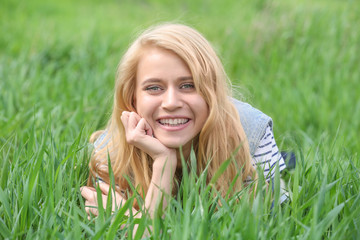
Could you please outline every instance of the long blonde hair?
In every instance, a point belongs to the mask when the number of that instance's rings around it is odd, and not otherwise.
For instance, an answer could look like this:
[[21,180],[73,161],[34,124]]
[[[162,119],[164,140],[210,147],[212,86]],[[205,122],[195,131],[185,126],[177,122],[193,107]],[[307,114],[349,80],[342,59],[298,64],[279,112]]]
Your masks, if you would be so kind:
[[[122,111],[135,111],[133,104],[135,93],[136,75],[137,65],[145,47],[156,47],[172,51],[180,57],[188,66],[192,74],[195,86],[198,92],[205,100],[209,108],[209,115],[202,129],[194,143],[194,150],[197,156],[197,168],[199,173],[204,170],[209,161],[211,161],[208,168],[208,182],[213,177],[222,163],[230,157],[234,159],[216,182],[216,188],[224,195],[233,179],[239,174],[234,186],[233,191],[241,190],[244,182],[250,177],[254,177],[256,173],[252,165],[246,136],[242,127],[238,113],[231,101],[230,83],[220,60],[208,41],[197,31],[187,25],[167,23],[150,28],[141,34],[131,45],[119,63],[115,86],[114,102],[112,116],[107,127],[108,145],[98,151],[94,151],[90,165],[90,176],[98,175],[106,181],[109,180],[107,165],[107,156],[109,156],[117,185],[123,190],[132,193],[126,175],[135,187],[140,186],[138,191],[140,195],[147,192],[152,174],[152,165],[153,161],[148,155],[132,145],[129,145],[126,141],[124,128],[120,119]],[[96,139],[101,132],[97,131],[92,135],[91,139]]]

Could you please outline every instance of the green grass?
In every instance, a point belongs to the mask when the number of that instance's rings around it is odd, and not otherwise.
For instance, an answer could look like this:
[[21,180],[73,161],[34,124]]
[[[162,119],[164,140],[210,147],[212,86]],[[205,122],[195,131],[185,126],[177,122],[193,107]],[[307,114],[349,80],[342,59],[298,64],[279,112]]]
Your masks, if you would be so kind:
[[[124,0],[120,1],[20,1],[4,0],[0,9],[0,239],[67,239],[90,238],[99,239],[131,236],[134,224],[139,223],[142,229],[152,226],[153,238],[179,239],[357,239],[360,234],[360,166],[359,156],[360,110],[360,39],[360,5],[357,1],[317,0],[237,1],[233,0],[217,1]],[[163,219],[159,217],[152,220],[144,218],[137,220],[123,216],[124,207],[112,216],[106,210],[101,217],[88,221],[79,188],[86,183],[91,146],[88,142],[90,133],[105,126],[110,113],[115,72],[119,60],[135,33],[149,25],[165,21],[180,21],[194,26],[212,42],[222,58],[229,76],[245,99],[273,117],[275,136],[281,149],[295,151],[297,158],[297,168],[285,174],[292,200],[281,206],[276,205],[271,209],[271,197],[277,199],[278,185],[276,179],[274,196],[260,191],[254,200],[247,200],[246,191],[238,203],[233,195],[225,199],[215,198],[213,190],[205,187],[202,175],[197,178],[190,174],[182,186],[182,195],[172,199]],[[125,224],[125,228],[120,230],[119,223]]]

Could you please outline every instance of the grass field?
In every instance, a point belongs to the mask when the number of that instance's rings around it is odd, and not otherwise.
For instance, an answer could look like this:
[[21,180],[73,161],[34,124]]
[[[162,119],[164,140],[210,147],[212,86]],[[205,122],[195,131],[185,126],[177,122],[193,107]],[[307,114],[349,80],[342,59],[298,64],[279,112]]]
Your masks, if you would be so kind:
[[[258,0],[250,1],[240,0],[208,1],[132,0],[78,1],[2,0],[0,6],[0,239],[107,239],[131,237],[133,225],[138,223],[140,231],[151,226],[151,237],[166,239],[360,239],[360,162],[359,158],[360,108],[360,1],[331,0]],[[256,199],[247,201],[245,195],[239,203],[232,197],[214,200],[212,190],[207,189],[201,176],[197,178],[190,174],[184,178],[182,196],[172,200],[163,218],[137,220],[124,217],[122,209],[112,215],[106,210],[97,218],[89,221],[84,210],[84,202],[78,189],[86,183],[91,146],[87,140],[93,131],[104,127],[110,114],[115,72],[120,57],[137,32],[150,25],[166,21],[182,22],[195,27],[211,41],[221,57],[229,76],[244,99],[274,118],[274,134],[281,149],[294,151],[297,157],[297,168],[284,174],[292,200],[280,206],[277,204],[279,187],[276,178],[274,196],[259,191]],[[119,224],[124,224],[125,228],[120,231]],[[276,204],[271,208],[273,197]],[[220,200],[222,207],[216,207]]]

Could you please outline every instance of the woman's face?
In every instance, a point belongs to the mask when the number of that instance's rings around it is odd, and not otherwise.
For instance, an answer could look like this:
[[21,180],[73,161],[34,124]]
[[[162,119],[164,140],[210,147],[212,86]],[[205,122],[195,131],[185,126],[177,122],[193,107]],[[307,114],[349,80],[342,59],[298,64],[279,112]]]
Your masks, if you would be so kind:
[[170,148],[176,148],[183,147],[184,152],[189,150],[193,140],[201,130],[208,116],[209,112],[208,106],[204,99],[196,91],[192,75],[186,63],[173,52],[159,48],[154,47],[146,49],[138,64],[136,75],[135,106],[137,113],[147,121],[153,129],[154,135],[161,143]]

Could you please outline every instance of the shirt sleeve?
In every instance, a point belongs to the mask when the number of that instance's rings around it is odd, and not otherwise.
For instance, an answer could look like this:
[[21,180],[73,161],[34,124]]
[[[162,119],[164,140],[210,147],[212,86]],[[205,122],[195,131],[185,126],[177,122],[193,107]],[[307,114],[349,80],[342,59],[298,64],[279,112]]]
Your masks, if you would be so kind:
[[[97,159],[96,167],[104,171],[108,171],[107,162],[107,158],[110,157],[110,159],[113,155],[113,152],[110,146],[108,146],[111,138],[109,132],[108,134],[108,130],[105,130],[95,141],[93,144],[94,148],[94,153],[96,161]],[[103,153],[99,153],[102,149],[107,150]],[[95,176],[98,177],[98,175]]]
[[93,144],[94,145],[95,153],[96,153],[100,150],[106,147],[106,146],[109,142],[110,141],[110,137],[108,135],[108,130],[105,130],[95,141]]
[[253,156],[253,162],[257,168],[259,167],[263,170],[265,179],[268,181],[275,176],[275,172],[276,164],[279,164],[279,170],[282,171],[286,166],[281,154],[278,149],[277,145],[274,138],[272,129],[270,125],[268,125],[264,135],[261,139],[259,144]]

